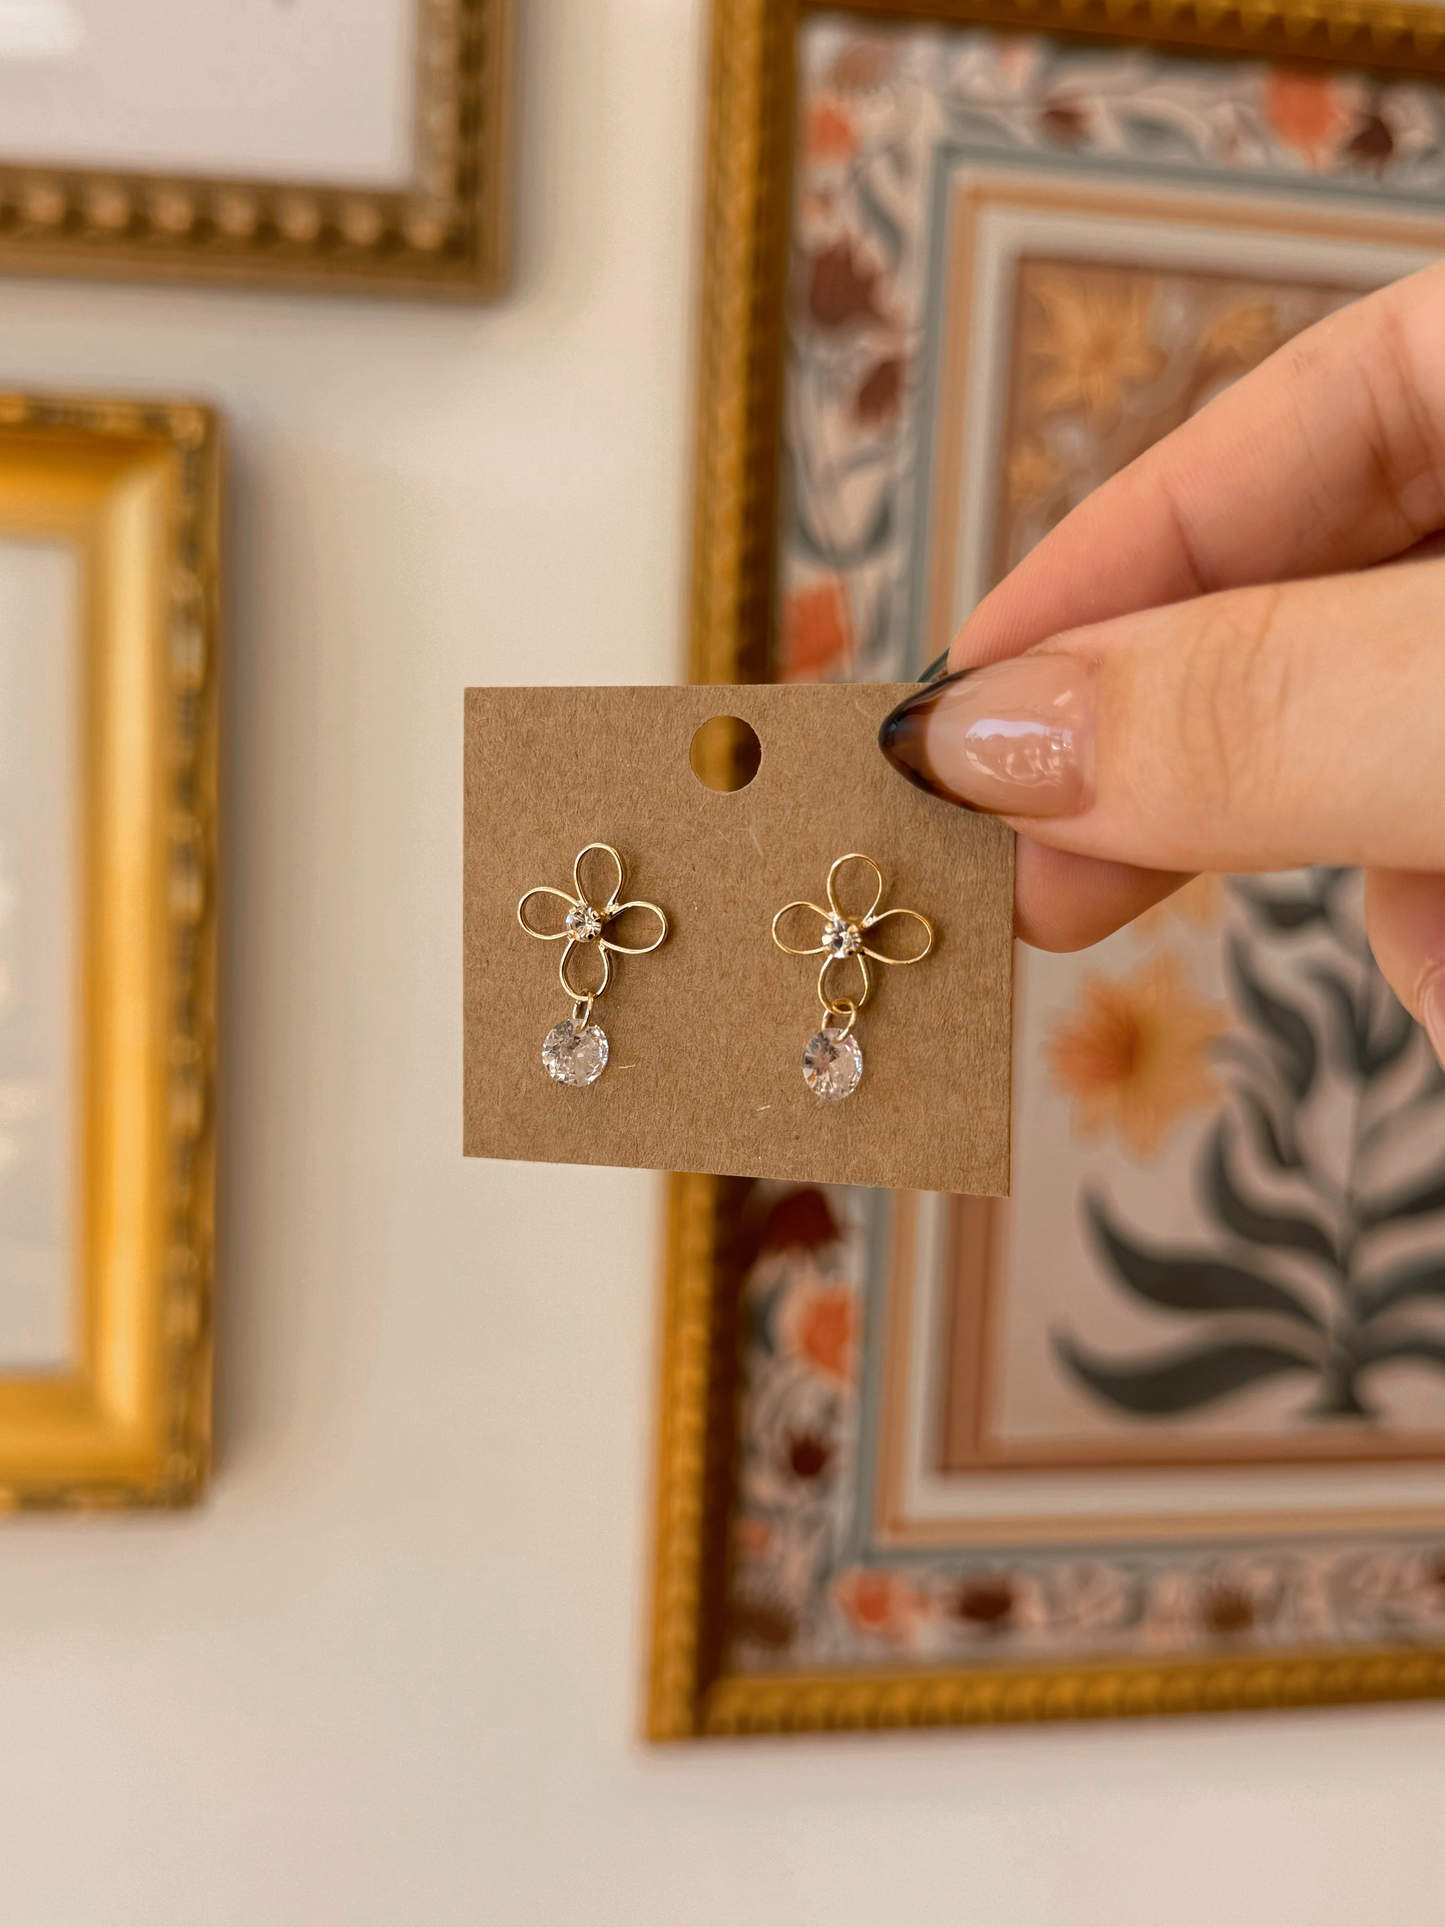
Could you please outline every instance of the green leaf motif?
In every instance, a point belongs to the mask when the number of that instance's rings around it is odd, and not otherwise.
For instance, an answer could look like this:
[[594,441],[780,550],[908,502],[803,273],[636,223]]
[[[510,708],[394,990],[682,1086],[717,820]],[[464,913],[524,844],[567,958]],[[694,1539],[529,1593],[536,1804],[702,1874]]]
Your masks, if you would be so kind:
[[1230,943],[1230,966],[1236,997],[1243,1010],[1277,1047],[1286,1084],[1297,1103],[1302,1101],[1312,1088],[1318,1067],[1318,1051],[1312,1027],[1302,1012],[1267,990],[1254,971],[1245,944],[1236,935]]
[[1335,971],[1318,964],[1307,973],[1325,994],[1334,1017],[1341,1063],[1346,1072],[1369,1082],[1399,1062],[1411,1042],[1416,1027],[1413,1020],[1389,990],[1382,977],[1371,966],[1360,995]]
[[1204,1202],[1223,1225],[1247,1243],[1278,1249],[1295,1251],[1320,1259],[1336,1276],[1340,1268],[1333,1241],[1315,1219],[1269,1210],[1249,1198],[1239,1189],[1229,1171],[1225,1150],[1226,1123],[1223,1119],[1212,1134],[1203,1162],[1201,1177]]
[[1282,1316],[1322,1332],[1323,1322],[1311,1307],[1293,1292],[1264,1276],[1206,1253],[1170,1252],[1133,1245],[1112,1225],[1101,1197],[1086,1197],[1085,1209],[1097,1242],[1117,1275],[1139,1298],[1164,1309],[1193,1313],[1252,1311]]
[[903,253],[904,237],[900,226],[875,193],[865,173],[857,183],[857,200],[859,208],[869,226],[882,245],[891,267],[896,267]]
[[1255,1128],[1258,1141],[1270,1163],[1281,1173],[1295,1172],[1303,1168],[1299,1149],[1292,1139],[1287,1141],[1269,1109],[1255,1092],[1241,1085],[1238,1095]]
[[1360,1366],[1361,1371],[1389,1362],[1413,1361],[1427,1363],[1445,1369],[1445,1337],[1421,1332],[1369,1344],[1365,1347]]
[[1383,979],[1378,979],[1377,994],[1383,994],[1387,1000],[1383,1021],[1375,1025],[1367,1042],[1366,1075],[1373,1079],[1399,1062],[1414,1039],[1418,1028],[1415,1021],[1384,984]]
[[815,561],[839,573],[855,567],[888,543],[892,533],[894,509],[893,490],[883,491],[872,523],[854,544],[839,546],[826,541],[813,528],[803,507],[803,492],[796,475],[795,458],[792,498],[791,534],[798,547]]
[[1288,933],[1325,921],[1326,913],[1323,905],[1316,899],[1303,899],[1278,895],[1236,878],[1233,882],[1234,891],[1264,923],[1276,931]]
[[864,638],[860,648],[860,657],[865,662],[873,659],[886,643],[892,621],[894,592],[891,585],[885,583],[881,587],[875,601]]
[[1437,1255],[1429,1259],[1406,1264],[1379,1280],[1360,1287],[1358,1295],[1358,1319],[1366,1322],[1402,1304],[1445,1297],[1445,1256]]
[[1361,1210],[1360,1216],[1362,1227],[1373,1230],[1385,1225],[1429,1215],[1445,1208],[1445,1173],[1436,1173],[1422,1184]]
[[1323,966],[1314,966],[1306,974],[1323,991],[1330,1006],[1338,1039],[1341,1066],[1346,1073],[1361,1077],[1368,1076],[1370,1057],[1367,1008],[1357,1001],[1351,988],[1338,973]]
[[1195,1410],[1268,1379],[1291,1373],[1317,1374],[1319,1361],[1282,1345],[1227,1341],[1202,1344],[1149,1362],[1124,1365],[1110,1364],[1087,1354],[1064,1333],[1054,1334],[1054,1351],[1067,1370],[1081,1383],[1116,1409],[1141,1417],[1163,1418]]

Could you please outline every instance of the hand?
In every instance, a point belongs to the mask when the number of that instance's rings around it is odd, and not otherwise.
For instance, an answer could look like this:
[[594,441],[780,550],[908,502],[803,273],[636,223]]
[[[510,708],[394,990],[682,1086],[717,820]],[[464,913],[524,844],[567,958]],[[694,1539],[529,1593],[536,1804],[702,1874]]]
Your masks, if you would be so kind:
[[1445,1056],[1445,557],[1431,559],[1445,525],[1445,263],[1362,299],[1302,334],[1083,502],[980,604],[952,645],[949,680],[920,691],[889,718],[879,742],[911,778],[956,802],[1002,815],[1019,831],[1015,923],[1019,937],[1044,949],[1069,950],[1097,941],[1201,871],[1262,871],[1322,863],[1365,867],[1367,931],[1382,972]]

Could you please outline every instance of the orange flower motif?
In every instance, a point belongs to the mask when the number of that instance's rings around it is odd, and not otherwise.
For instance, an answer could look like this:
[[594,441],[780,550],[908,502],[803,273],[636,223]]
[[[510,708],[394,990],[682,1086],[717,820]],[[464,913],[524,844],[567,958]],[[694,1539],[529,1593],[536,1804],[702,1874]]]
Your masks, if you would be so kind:
[[844,1573],[835,1581],[833,1589],[835,1599],[852,1624],[863,1633],[895,1638],[906,1635],[919,1607],[919,1602],[911,1587],[896,1574],[888,1571],[859,1568]]
[[853,1379],[860,1325],[857,1297],[851,1288],[811,1282],[794,1290],[787,1301],[782,1320],[784,1341],[790,1351],[807,1359],[819,1372],[847,1384]]
[[806,587],[793,590],[784,597],[782,617],[782,668],[784,680],[815,679],[848,660],[852,650],[852,634],[846,597],[837,577],[828,577]]
[[1153,1158],[1180,1117],[1217,1101],[1220,1087],[1208,1060],[1209,1045],[1229,1027],[1224,1010],[1193,995],[1178,956],[1170,951],[1153,958],[1129,979],[1086,976],[1077,1010],[1052,1025],[1043,1049],[1057,1088],[1072,1099],[1075,1134],[1087,1143],[1114,1129],[1123,1145],[1139,1160]]
[[1200,347],[1203,354],[1252,367],[1280,342],[1282,331],[1277,308],[1271,301],[1238,304],[1217,317],[1204,331],[1200,339]]
[[1172,918],[1176,917],[1202,933],[1214,927],[1220,914],[1223,897],[1223,879],[1216,874],[1204,873],[1134,919],[1134,929],[1140,935],[1152,938],[1163,933]]
[[738,1558],[745,1560],[759,1560],[767,1557],[772,1550],[776,1536],[773,1526],[766,1521],[758,1518],[741,1517],[734,1524],[734,1543]]
[[1034,348],[1041,367],[1036,382],[1037,399],[1046,412],[1079,408],[1096,424],[1118,414],[1129,387],[1155,379],[1167,358],[1152,336],[1152,290],[1142,279],[1120,289],[1109,275],[1070,270],[1036,280],[1033,291],[1044,316],[1044,330],[1035,337]]
[[899,65],[898,44],[887,37],[859,35],[848,42],[837,55],[831,71],[832,84],[844,92],[866,92],[880,87],[894,76]]
[[1023,443],[1010,455],[1007,466],[1007,480],[1010,499],[1015,505],[1031,503],[1044,496],[1061,478],[1061,468],[1051,453],[1039,443]]
[[1265,75],[1263,86],[1264,114],[1281,141],[1301,156],[1315,171],[1330,163],[1356,119],[1345,90],[1334,79],[1273,70]]
[[813,102],[807,109],[803,137],[804,152],[808,163],[827,164],[847,160],[858,147],[858,133],[852,117],[836,102],[825,97]]

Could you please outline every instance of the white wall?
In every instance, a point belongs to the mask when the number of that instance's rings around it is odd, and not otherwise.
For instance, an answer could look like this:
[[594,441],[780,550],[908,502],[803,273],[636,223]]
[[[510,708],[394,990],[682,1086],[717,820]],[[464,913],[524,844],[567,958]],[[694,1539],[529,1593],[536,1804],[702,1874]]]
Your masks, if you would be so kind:
[[637,1742],[659,1189],[648,1176],[465,1164],[460,1156],[460,691],[469,680],[666,680],[680,660],[704,21],[702,0],[526,0],[521,278],[513,299],[490,313],[38,284],[0,284],[0,380],[213,394],[233,421],[221,1473],[206,1511],[178,1520],[10,1525],[0,1533],[0,1919],[17,1927],[679,1926],[951,1920],[1000,1927],[1384,1926],[1439,1920],[1445,1714],[1428,1708],[1266,1720],[644,1751]]

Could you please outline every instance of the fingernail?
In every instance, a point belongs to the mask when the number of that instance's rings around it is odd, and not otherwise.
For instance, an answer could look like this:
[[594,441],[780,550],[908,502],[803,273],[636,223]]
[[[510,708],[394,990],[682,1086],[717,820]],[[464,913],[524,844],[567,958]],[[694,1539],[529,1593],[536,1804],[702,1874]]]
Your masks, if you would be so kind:
[[1421,1020],[1438,1059],[1445,1067],[1445,966],[1436,965],[1430,971],[1420,991]]
[[1078,659],[1061,655],[1027,655],[975,670],[958,672],[904,700],[884,721],[877,740],[885,755],[910,781],[945,799],[985,812],[1031,817],[1070,816],[1088,807],[1093,795],[1093,670]]

